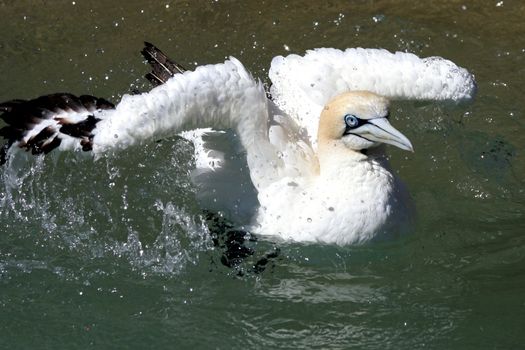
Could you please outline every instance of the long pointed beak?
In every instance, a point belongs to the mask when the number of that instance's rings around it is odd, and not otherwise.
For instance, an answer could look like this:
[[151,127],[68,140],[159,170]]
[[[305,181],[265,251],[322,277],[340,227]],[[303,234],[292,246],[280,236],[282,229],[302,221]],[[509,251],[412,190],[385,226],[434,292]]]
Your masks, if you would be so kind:
[[404,150],[414,152],[413,147],[409,139],[391,125],[386,118],[375,118],[368,120],[368,123],[352,131],[352,133],[358,134],[369,140],[393,145]]

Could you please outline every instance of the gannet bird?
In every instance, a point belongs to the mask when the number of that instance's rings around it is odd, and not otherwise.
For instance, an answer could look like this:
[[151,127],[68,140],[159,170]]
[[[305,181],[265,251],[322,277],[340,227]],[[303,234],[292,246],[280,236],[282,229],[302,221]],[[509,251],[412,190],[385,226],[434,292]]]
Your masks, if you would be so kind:
[[[185,131],[209,127],[216,130],[233,129],[244,150],[251,180],[257,192],[258,208],[251,222],[250,232],[301,242],[318,242],[343,245],[363,242],[399,231],[411,220],[410,197],[405,187],[389,167],[384,145],[389,144],[408,151],[414,150],[410,141],[390,124],[388,99],[465,100],[474,97],[476,86],[473,76],[450,61],[437,57],[422,59],[412,54],[373,49],[314,49],[303,55],[278,56],[272,60],[269,76],[272,82],[269,100],[262,83],[254,78],[238,60],[232,57],[219,64],[200,66],[193,71],[186,71],[149,43],[143,51],[154,69],[147,77],[158,86],[146,93],[124,96],[116,106],[103,99],[85,95],[53,94],[26,101],[14,100],[0,104],[1,117],[7,124],[0,133],[7,140],[2,153],[2,162],[7,162],[10,154],[18,150],[30,151],[35,154],[47,153],[52,150],[88,152],[98,157]],[[209,166],[212,171],[225,166],[224,160],[211,159]],[[210,154],[200,141],[198,157]]]

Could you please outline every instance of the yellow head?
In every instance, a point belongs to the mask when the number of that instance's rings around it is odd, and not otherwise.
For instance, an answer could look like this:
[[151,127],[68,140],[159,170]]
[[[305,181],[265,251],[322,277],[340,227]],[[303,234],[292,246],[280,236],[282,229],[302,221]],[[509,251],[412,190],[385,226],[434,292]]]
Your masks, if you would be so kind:
[[342,142],[347,148],[358,151],[379,146],[380,144],[387,143],[405,150],[413,151],[413,147],[408,139],[391,125],[388,120],[389,116],[389,103],[387,99],[383,97],[367,91],[353,91],[341,94],[332,99],[324,108],[321,114],[318,132],[318,141],[320,145],[335,142]]

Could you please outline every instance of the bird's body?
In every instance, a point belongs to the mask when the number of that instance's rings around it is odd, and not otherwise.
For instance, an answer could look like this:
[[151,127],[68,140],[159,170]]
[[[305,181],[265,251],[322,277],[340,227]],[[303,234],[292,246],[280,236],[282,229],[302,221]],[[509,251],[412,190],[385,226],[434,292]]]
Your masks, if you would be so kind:
[[285,178],[273,183],[259,194],[260,207],[255,232],[270,234],[296,241],[334,243],[342,245],[368,241],[377,236],[402,232],[410,222],[412,213],[411,201],[404,185],[391,171],[385,158],[374,158],[353,152],[346,154],[335,154],[327,160],[319,175],[308,177]]
[[[355,90],[368,89],[395,98],[448,99],[458,100],[472,97],[475,87],[474,79],[463,69],[446,60],[434,58],[426,61],[409,54],[391,54],[382,50],[355,52],[322,49],[308,53],[304,59],[298,56],[275,58],[270,73],[274,85],[271,90],[274,100],[268,100],[262,84],[251,76],[240,62],[232,58],[220,64],[199,67],[192,72],[177,68],[178,73],[147,93],[136,95],[125,95],[117,106],[80,98],[70,95],[54,96],[62,105],[29,108],[21,102],[13,101],[0,105],[4,113],[2,117],[10,124],[0,132],[8,141],[6,149],[13,145],[38,153],[46,153],[53,149],[90,151],[96,157],[135,145],[197,128],[233,129],[244,149],[251,180],[256,190],[259,205],[251,223],[251,231],[297,241],[347,244],[364,242],[388,232],[396,233],[411,220],[411,203],[405,187],[390,169],[382,143],[388,143],[404,149],[412,150],[411,142],[388,123],[388,101],[374,93]],[[226,157],[209,164],[212,172],[229,165]],[[382,77],[376,76],[372,63],[389,65]],[[321,72],[308,73],[317,60]],[[26,121],[16,121],[17,115],[33,115]],[[416,71],[401,74],[403,67],[417,67]],[[432,82],[424,88],[425,76]],[[208,149],[200,148],[206,159]],[[360,73],[351,77],[352,70]]]

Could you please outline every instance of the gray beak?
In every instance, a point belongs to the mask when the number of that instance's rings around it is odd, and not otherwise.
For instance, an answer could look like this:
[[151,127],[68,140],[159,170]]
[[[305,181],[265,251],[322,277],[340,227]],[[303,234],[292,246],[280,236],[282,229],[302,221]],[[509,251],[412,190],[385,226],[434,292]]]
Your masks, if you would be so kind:
[[367,120],[368,123],[356,129],[352,130],[352,133],[360,135],[367,139],[378,142],[390,144],[407,151],[414,151],[411,142],[400,132],[392,126],[386,118],[376,118]]

